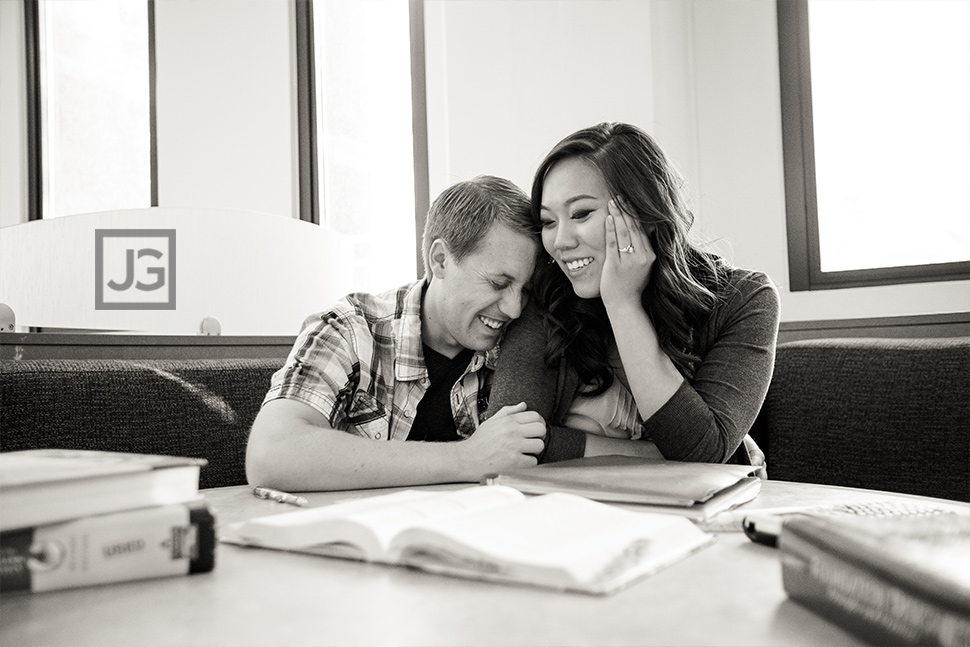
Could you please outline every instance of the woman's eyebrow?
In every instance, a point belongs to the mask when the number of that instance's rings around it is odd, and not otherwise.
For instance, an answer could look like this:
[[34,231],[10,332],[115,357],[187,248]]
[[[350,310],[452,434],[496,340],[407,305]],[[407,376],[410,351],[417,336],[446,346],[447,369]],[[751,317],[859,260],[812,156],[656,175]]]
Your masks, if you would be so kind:
[[[596,199],[596,197],[591,195],[585,194],[580,194],[569,198],[564,202],[564,206],[569,206],[574,203],[581,200],[588,199]],[[540,205],[540,211],[548,211],[552,209],[544,205]]]

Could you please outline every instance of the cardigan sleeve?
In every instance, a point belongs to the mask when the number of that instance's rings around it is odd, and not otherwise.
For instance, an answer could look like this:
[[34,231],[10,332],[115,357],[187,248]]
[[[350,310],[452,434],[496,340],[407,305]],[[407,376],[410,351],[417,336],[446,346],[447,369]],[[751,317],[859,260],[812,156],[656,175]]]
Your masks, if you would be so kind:
[[538,457],[540,463],[582,457],[585,452],[586,437],[584,432],[555,424],[556,418],[561,415],[561,397],[558,393],[561,381],[564,377],[558,365],[547,366],[545,360],[545,345],[546,333],[541,314],[535,304],[529,304],[523,312],[520,318],[510,325],[501,343],[499,356],[492,381],[488,407],[484,417],[488,418],[503,407],[525,402],[528,408],[540,414],[547,421],[547,432],[544,450]]
[[763,402],[772,376],[779,317],[779,302],[777,290],[765,274],[736,270],[734,279],[721,294],[722,299],[707,323],[698,333],[702,354],[692,379],[684,381],[676,393],[652,416],[644,422],[644,437],[653,441],[667,460],[706,462],[725,462],[735,454],[755,420]]
[[488,406],[485,418],[490,417],[505,406],[526,402],[528,408],[537,412],[548,420],[555,410],[558,367],[548,367],[544,362],[545,348],[545,329],[541,314],[536,306],[531,303],[526,306],[520,318],[510,324],[500,344],[499,353],[492,380]]

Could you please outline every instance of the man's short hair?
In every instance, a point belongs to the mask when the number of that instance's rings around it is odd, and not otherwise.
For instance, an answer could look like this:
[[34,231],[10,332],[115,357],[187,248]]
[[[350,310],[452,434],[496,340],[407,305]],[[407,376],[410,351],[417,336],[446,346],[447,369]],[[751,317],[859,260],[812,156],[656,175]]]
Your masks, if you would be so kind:
[[529,197],[519,188],[509,180],[487,175],[480,175],[471,180],[456,183],[443,191],[430,207],[424,229],[422,245],[425,276],[431,277],[429,253],[431,245],[436,239],[442,239],[455,258],[459,261],[474,252],[493,224],[498,222],[539,242],[539,232],[533,222]]

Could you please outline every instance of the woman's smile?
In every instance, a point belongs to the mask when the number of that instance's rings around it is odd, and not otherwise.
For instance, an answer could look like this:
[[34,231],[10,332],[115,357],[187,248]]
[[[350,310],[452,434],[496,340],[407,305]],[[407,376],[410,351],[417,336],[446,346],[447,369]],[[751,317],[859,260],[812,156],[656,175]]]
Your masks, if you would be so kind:
[[569,272],[577,272],[583,269],[593,262],[594,258],[590,257],[567,261],[563,261],[563,263]]

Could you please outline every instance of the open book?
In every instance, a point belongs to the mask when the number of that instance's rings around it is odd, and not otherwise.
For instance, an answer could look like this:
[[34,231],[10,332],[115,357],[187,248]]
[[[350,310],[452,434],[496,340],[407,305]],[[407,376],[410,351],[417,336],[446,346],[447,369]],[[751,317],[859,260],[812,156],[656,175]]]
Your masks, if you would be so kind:
[[758,468],[748,465],[696,463],[658,460],[616,455],[609,455],[568,460],[497,474],[486,475],[483,479],[484,484],[509,486],[526,493],[539,494],[554,492],[570,493],[600,501],[641,504],[656,512],[679,514],[699,522],[709,521],[722,512],[754,499],[760,491],[761,479],[753,475]]
[[569,494],[553,494],[530,498],[511,488],[501,486],[473,487],[449,492],[405,491],[322,507],[262,517],[230,525],[224,530],[221,540],[233,543],[408,566],[436,573],[493,581],[521,583],[605,595],[667,566],[710,543],[714,538],[681,517],[632,512]]

